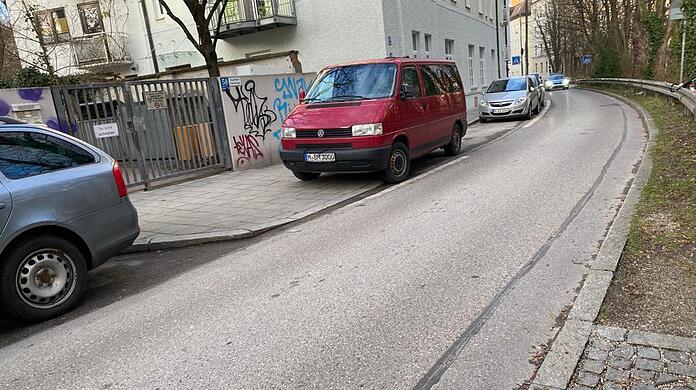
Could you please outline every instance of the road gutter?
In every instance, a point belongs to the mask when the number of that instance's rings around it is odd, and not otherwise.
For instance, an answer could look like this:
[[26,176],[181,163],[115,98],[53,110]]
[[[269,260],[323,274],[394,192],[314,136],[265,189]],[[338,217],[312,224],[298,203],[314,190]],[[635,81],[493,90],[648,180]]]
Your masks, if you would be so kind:
[[624,102],[638,112],[648,133],[648,140],[639,167],[621,207],[609,230],[596,258],[592,261],[590,270],[569,314],[568,319],[554,341],[549,352],[543,361],[532,382],[530,389],[546,389],[550,390],[565,389],[572,377],[592,331],[594,322],[602,305],[627,239],[631,219],[643,189],[647,182],[651,172],[653,163],[650,155],[658,131],[650,114],[639,105],[624,97],[604,91],[593,91],[604,94]]

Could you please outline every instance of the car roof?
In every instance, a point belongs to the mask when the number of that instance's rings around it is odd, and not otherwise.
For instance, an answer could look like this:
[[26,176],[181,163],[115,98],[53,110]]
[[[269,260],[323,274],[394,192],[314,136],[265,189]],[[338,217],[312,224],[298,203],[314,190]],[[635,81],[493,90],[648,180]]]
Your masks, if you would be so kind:
[[6,131],[10,132],[12,131],[23,130],[48,133],[52,135],[78,144],[88,149],[99,156],[107,156],[109,155],[99,149],[99,148],[76,137],[58,130],[52,129],[45,125],[33,124],[28,123],[12,118],[4,117],[0,117],[0,132]]
[[396,57],[388,57],[390,58],[372,59],[360,60],[341,63],[332,64],[325,67],[325,68],[330,68],[344,66],[367,64],[449,64],[453,65],[456,63],[452,60],[420,58]]

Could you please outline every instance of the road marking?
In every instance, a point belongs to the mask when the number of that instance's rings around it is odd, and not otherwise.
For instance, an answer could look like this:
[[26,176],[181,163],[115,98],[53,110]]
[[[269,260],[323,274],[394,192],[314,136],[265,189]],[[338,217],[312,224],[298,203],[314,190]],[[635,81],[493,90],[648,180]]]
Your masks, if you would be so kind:
[[524,126],[522,127],[524,128],[528,128],[535,124],[538,121],[544,116],[549,109],[551,105],[551,100],[547,100],[546,103],[544,110],[532,120]]

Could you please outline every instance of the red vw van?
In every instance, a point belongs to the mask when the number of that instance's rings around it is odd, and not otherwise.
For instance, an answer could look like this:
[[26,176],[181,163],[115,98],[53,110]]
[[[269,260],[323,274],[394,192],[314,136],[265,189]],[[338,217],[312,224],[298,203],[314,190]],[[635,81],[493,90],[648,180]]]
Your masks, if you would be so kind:
[[455,63],[450,61],[397,58],[390,58],[333,65],[320,71],[306,95],[283,123],[280,155],[285,165],[301,180],[317,179],[322,172],[383,172],[385,182],[393,183],[403,181],[408,177],[411,160],[441,147],[450,155],[457,155],[461,149],[461,141],[467,130],[466,102],[463,85]]

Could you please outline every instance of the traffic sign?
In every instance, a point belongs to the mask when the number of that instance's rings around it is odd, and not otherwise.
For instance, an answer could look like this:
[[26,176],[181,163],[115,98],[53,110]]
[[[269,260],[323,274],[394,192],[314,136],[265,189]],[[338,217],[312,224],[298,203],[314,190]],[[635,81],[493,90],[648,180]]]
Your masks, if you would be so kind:
[[582,58],[582,64],[586,65],[591,63],[592,61],[592,56],[590,55],[583,55]]
[[512,65],[517,65],[521,64],[521,56],[512,56]]

